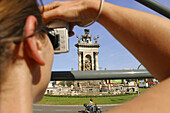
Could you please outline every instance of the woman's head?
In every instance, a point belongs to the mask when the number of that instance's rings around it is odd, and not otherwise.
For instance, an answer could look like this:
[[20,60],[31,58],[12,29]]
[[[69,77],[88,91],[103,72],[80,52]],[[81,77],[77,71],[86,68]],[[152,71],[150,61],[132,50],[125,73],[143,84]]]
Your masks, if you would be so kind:
[[37,28],[38,30],[43,24],[41,17],[41,14],[38,8],[38,5],[36,1],[34,0],[1,0],[0,3],[0,39],[0,62],[7,60],[6,57],[9,56],[10,53],[9,52],[10,43],[8,42],[3,41],[1,42],[2,39],[11,39],[14,37],[18,37],[22,38],[22,35],[23,37],[25,31],[24,30],[25,22],[28,16],[30,15],[34,15],[37,19],[38,23]]
[[[42,94],[45,89],[50,78],[51,67],[53,58],[53,52],[51,44],[46,34],[44,34],[43,30],[42,30],[44,26],[42,20],[41,13],[39,10],[38,5],[36,0],[0,0],[0,54],[0,86],[1,84],[2,86],[6,79],[7,81],[8,76],[3,76],[3,73],[4,75],[6,69],[10,67],[10,65],[14,64],[16,68],[17,67],[16,62],[20,60],[24,61],[26,65],[32,76],[33,97],[35,101],[36,100],[37,100],[38,95]],[[13,42],[17,36],[17,40],[21,40],[19,44],[14,44]],[[22,41],[23,37],[30,37],[28,38],[23,40]]]

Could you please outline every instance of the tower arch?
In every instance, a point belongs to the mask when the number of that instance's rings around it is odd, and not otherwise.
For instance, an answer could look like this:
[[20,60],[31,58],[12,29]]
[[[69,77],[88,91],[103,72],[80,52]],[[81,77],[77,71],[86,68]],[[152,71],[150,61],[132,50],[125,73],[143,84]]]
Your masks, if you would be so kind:
[[91,55],[87,54],[85,57],[85,71],[89,71],[92,70],[92,60]]

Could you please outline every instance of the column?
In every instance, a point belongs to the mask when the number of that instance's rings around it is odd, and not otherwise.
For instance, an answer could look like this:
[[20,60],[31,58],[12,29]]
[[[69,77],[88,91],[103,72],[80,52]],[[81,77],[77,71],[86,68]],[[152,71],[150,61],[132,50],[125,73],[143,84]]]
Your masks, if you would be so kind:
[[85,71],[85,52],[83,52],[83,70],[81,71]]
[[81,71],[81,52],[78,52],[78,70]]
[[91,57],[92,65],[91,63],[92,69],[93,71],[94,69],[94,59],[93,52],[91,52]]
[[96,60],[96,70],[99,70],[98,60],[98,56],[99,52],[96,52],[96,58],[95,56]]

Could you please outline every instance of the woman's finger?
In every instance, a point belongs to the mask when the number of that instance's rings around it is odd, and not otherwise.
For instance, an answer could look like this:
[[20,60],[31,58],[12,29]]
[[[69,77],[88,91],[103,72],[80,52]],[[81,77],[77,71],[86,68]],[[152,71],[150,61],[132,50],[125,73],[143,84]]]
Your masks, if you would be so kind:
[[54,1],[56,2],[53,2],[49,4],[39,7],[40,11],[42,12],[49,11],[49,10],[57,8],[60,4],[60,2],[58,1]]
[[73,23],[69,23],[69,37],[73,36],[74,34],[73,29],[75,25],[78,25],[76,23],[72,22]]
[[48,11],[56,8],[62,5],[69,4],[73,1],[55,1],[51,3],[40,7],[41,12],[44,7],[44,11]]

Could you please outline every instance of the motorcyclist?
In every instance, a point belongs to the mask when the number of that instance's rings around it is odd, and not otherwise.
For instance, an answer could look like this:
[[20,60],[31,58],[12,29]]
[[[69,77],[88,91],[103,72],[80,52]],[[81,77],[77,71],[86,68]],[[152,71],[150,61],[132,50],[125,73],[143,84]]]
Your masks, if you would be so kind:
[[91,97],[89,104],[89,109],[92,109],[94,113],[95,109],[95,105],[92,98]]

